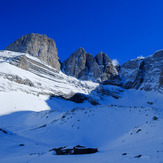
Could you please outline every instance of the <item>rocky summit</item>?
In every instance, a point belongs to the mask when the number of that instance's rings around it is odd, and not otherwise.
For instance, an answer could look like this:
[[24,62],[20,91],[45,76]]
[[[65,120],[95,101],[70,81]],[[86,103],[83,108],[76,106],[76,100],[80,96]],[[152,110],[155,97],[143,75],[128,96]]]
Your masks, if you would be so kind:
[[101,82],[108,80],[111,76],[114,76],[118,74],[118,73],[116,69],[113,65],[111,60],[107,55],[107,54],[101,52],[99,53],[94,57],[90,54],[85,52],[86,51],[82,48],[80,48],[73,53],[71,55],[67,60],[63,62],[62,66],[62,70],[65,74],[76,77],[76,78],[84,80],[91,80]]
[[58,70],[60,70],[60,64],[58,56],[58,52],[56,46],[56,45],[53,39],[49,38],[45,35],[39,34],[30,33],[30,34],[25,35],[21,37],[9,45],[6,49],[7,50],[18,52],[27,53],[33,56],[38,58],[42,61],[43,61],[54,68]]
[[[152,55],[144,58],[140,57],[128,61],[120,66],[115,67],[110,59],[107,54],[102,52],[98,53],[95,57],[91,54],[86,52],[83,48],[80,48],[71,54],[69,58],[62,63],[60,63],[57,50],[56,45],[53,39],[49,38],[45,35],[31,33],[23,36],[9,45],[6,49],[10,51],[20,52],[28,54],[34,58],[21,54],[10,61],[10,63],[16,66],[25,70],[31,71],[35,73],[42,73],[46,74],[45,69],[50,69],[49,65],[55,69],[51,70],[54,72],[61,71],[68,76],[72,76],[78,79],[83,80],[89,80],[95,82],[101,83],[107,85],[114,85],[119,86],[126,89],[132,89],[130,88],[145,90],[145,91],[156,90],[163,93],[163,50],[159,50]],[[33,59],[36,58],[43,62],[43,63]],[[45,63],[46,65],[42,64]]]

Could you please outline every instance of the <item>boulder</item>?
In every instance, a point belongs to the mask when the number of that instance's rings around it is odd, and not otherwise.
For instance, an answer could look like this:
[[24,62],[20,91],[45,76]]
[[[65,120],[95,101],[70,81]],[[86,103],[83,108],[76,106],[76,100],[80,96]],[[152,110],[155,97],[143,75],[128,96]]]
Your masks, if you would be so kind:
[[63,99],[69,101],[71,101],[77,103],[85,103],[83,102],[87,101],[93,105],[99,105],[99,102],[98,104],[97,100],[90,96],[85,94],[79,93],[75,93],[77,94],[74,94],[70,96],[65,97],[61,95],[59,96],[51,95],[50,99],[51,98],[54,97]]
[[58,155],[70,155],[85,154],[89,154],[98,152],[98,149],[96,148],[87,148],[83,146],[78,145],[72,148],[64,147],[54,148],[48,151],[55,151],[55,154]]

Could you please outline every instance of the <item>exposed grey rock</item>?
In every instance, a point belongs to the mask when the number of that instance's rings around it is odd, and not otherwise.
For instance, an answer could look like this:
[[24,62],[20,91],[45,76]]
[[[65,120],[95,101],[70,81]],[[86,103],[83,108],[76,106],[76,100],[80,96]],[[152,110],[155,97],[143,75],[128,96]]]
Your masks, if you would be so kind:
[[63,62],[62,67],[63,67],[62,70],[65,74],[76,77],[77,78],[79,78],[79,75],[84,68],[85,68],[86,60],[86,53],[84,49],[83,48],[79,48],[78,50],[71,54],[71,55],[67,60]]
[[62,70],[65,74],[73,76],[79,79],[86,80],[91,80],[100,82],[103,81],[107,80],[112,75],[117,75],[118,73],[116,69],[113,65],[111,60],[110,59],[106,54],[101,52],[94,57],[90,54],[85,52],[86,51],[82,48],[79,48],[78,50],[73,53],[72,54],[67,60],[63,62],[62,66]]
[[143,60],[135,59],[136,60],[131,60],[123,64],[120,69],[119,74],[123,87],[128,89],[131,88],[136,88],[140,87],[140,84],[138,80],[137,79],[141,78],[143,74],[141,74],[143,71],[143,66],[140,65],[144,65],[144,61]]
[[[65,96],[71,96],[78,92],[85,93],[83,94],[88,94],[98,86],[98,84],[88,82],[80,81],[72,77],[70,77],[58,71],[54,68],[42,62],[38,59],[29,55],[24,53],[20,53],[9,51],[0,51],[0,63],[3,69],[3,63],[7,69],[5,70],[7,71],[1,71],[0,74],[1,82],[0,87],[0,91],[22,91],[28,94],[32,94],[37,96],[42,95],[49,95],[54,94],[58,96],[60,95]],[[20,70],[23,69],[27,71]]]
[[115,66],[116,70],[119,72],[121,68],[120,64],[119,64]]
[[112,76],[107,80],[101,83],[104,85],[113,85],[123,87],[123,83],[122,80],[119,75],[114,75],[116,76]]
[[[90,54],[85,52],[84,48],[80,48],[73,53],[67,60],[63,62],[62,67],[62,71],[66,74],[72,76],[82,80],[90,80],[104,84],[109,84],[119,86],[128,89],[132,88],[145,90],[149,91],[153,89],[163,93],[163,50],[158,51],[154,53],[154,55],[144,58],[139,58],[131,60],[121,65],[114,67],[110,58],[104,53],[100,52],[94,57]],[[60,70],[60,64],[57,49],[54,40],[50,39],[45,35],[35,34],[31,33],[22,37],[11,44],[7,48],[8,50],[13,51],[28,53],[33,56],[38,58],[46,63],[56,69],[51,68],[40,62],[24,55],[21,55],[11,60],[10,63],[16,66],[34,73],[40,76],[48,73],[48,76],[62,79],[55,73],[59,71],[56,70]],[[19,83],[28,85],[33,87],[33,84],[29,81],[25,81],[17,77],[13,77],[8,79]]]
[[96,148],[87,148],[83,146],[78,145],[72,148],[69,148],[65,146],[65,147],[54,148],[48,151],[55,151],[55,154],[58,155],[69,155],[84,154],[89,154],[98,152],[98,149]]
[[111,59],[106,55],[108,54],[104,53],[100,52],[101,53],[98,53],[95,57],[97,63],[100,70],[100,75],[101,81],[105,81],[107,80],[112,76],[114,76],[118,74],[117,70],[116,69],[113,65]]
[[160,74],[159,85],[159,86],[163,88],[163,67]]
[[120,95],[124,90],[122,88],[118,87],[116,87],[112,89],[105,87],[104,88],[102,83],[99,87],[97,87],[93,92],[92,90],[92,95],[90,96],[94,96],[96,92],[97,92],[97,93],[100,97],[107,96],[112,96],[112,97],[117,99],[121,97]]
[[77,94],[74,94],[70,96],[66,96],[66,97],[61,95],[59,96],[51,95],[50,99],[51,98],[52,99],[54,97],[63,99],[68,101],[72,101],[76,103],[85,103],[83,102],[87,101],[93,105],[99,105],[99,102],[98,104],[97,100],[92,97],[91,96],[80,93],[75,93]]
[[162,77],[163,61],[163,51],[161,50],[162,51],[158,51],[152,56],[146,57],[144,60],[144,77],[143,82],[141,88],[142,89],[147,90],[145,91],[149,91],[153,89],[153,90],[157,90],[162,92],[162,83],[161,85]]
[[58,74],[57,76],[58,72],[58,71],[52,68],[47,66],[47,65],[40,63],[40,62],[27,57],[28,56],[22,55],[21,56],[14,58],[10,61],[10,64],[14,65],[25,70],[32,72],[40,76],[44,75],[48,75],[52,77],[55,77],[61,79],[61,78]]
[[86,59],[85,68],[82,70],[81,71],[78,78],[84,80],[91,80],[95,81],[98,77],[99,79],[100,71],[98,65],[95,60],[95,59],[91,54],[87,53],[86,55]]
[[53,39],[49,38],[45,35],[31,33],[26,35],[25,35],[15,41],[9,45],[6,49],[11,51],[27,53],[33,56],[38,58],[42,61],[43,61],[49,65],[57,69],[58,70],[60,70],[60,64],[58,56],[58,52],[56,46],[56,45]]
[[[132,64],[134,63],[135,68],[134,70],[134,74],[132,70],[131,69],[129,73],[133,73],[132,74],[130,77],[133,79],[131,80],[129,80],[125,83],[123,83],[123,87],[128,89],[133,88],[138,89],[141,85],[143,83],[144,77],[144,62],[142,59],[141,61],[137,60],[135,62],[132,62]],[[128,64],[126,65],[122,65],[121,68],[120,75],[121,73],[122,72],[124,67],[126,66],[130,66]],[[124,76],[121,76],[121,79],[124,79]],[[130,67],[132,68],[133,65]],[[129,64],[131,64],[130,62]]]
[[[15,82],[19,84],[23,84],[31,87],[34,87],[34,83],[32,82],[28,79],[23,79],[20,77],[16,75],[4,74],[3,74],[5,78],[11,81]],[[1,73],[0,75],[2,75]]]
[[129,88],[142,89],[146,91],[157,90],[160,92],[163,92],[163,50],[159,51],[148,57],[144,58],[139,58],[131,60],[118,67],[118,75],[112,76],[106,81],[102,83],[104,84],[108,84],[120,86],[124,88],[131,89]]

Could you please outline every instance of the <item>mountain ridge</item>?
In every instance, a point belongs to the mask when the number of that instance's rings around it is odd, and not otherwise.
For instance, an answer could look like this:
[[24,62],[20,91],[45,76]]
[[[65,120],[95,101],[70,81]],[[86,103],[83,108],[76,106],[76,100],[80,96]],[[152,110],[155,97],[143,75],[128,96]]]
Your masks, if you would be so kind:
[[[122,65],[115,67],[118,74],[111,75],[107,68],[108,68],[110,61],[106,54],[100,52],[97,60],[92,55],[80,49],[73,59],[73,65],[79,65],[79,69],[71,69],[74,74],[82,74],[83,77],[88,76],[85,81],[63,73],[60,69],[57,69],[38,56],[33,56],[27,53],[17,52],[5,50],[0,52],[0,145],[0,162],[15,163],[27,162],[34,163],[46,162],[51,163],[59,163],[63,162],[68,163],[81,163],[85,162],[94,163],[104,163],[108,162],[129,163],[146,162],[150,163],[157,162],[162,162],[163,158],[162,152],[163,146],[162,142],[163,134],[163,115],[162,104],[163,94],[162,90],[163,78],[163,51],[156,52],[155,54],[144,58],[140,58],[128,61]],[[58,156],[50,149],[63,148],[71,149],[76,145],[97,148],[99,152],[90,155]],[[107,80],[97,82],[95,77],[100,76],[101,80],[104,73],[110,75]],[[91,74],[95,70],[91,67],[97,68],[97,75]],[[80,54],[82,59],[78,61]]]
[[[159,50],[149,57],[141,58],[130,60],[123,64],[115,67],[112,62],[110,58],[108,57],[106,53],[100,52],[94,58],[91,54],[84,52],[86,51],[82,48],[77,49],[74,53],[71,54],[69,58],[62,63],[59,61],[57,49],[54,40],[50,39],[45,35],[31,33],[23,36],[19,39],[9,45],[6,49],[13,51],[26,52],[31,55],[45,62],[59,71],[61,71],[67,75],[69,75],[81,80],[91,80],[99,83],[117,85],[127,89],[133,88],[138,89],[143,89],[147,91],[154,89],[162,92],[163,82],[163,68],[162,70],[163,62],[163,50]],[[19,61],[21,65],[26,65],[26,70],[28,66],[23,58]],[[49,54],[47,49],[52,49]],[[52,42],[49,44],[46,42]]]

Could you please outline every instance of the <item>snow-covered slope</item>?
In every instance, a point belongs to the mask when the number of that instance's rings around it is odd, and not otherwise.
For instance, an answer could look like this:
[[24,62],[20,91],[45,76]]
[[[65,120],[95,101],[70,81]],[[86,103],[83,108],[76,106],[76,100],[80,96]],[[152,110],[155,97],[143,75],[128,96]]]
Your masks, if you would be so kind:
[[[0,102],[2,107],[0,110],[0,114],[11,113],[9,112],[15,111],[30,110],[37,111],[51,109],[45,102],[49,97],[51,95],[56,95],[71,96],[78,92],[88,94],[94,89],[98,86],[98,84],[91,82],[80,81],[72,77],[67,76],[61,72],[59,72],[55,69],[49,66],[42,62],[37,58],[33,57],[28,54],[6,51],[1,51],[0,54]],[[30,103],[33,103],[32,107],[31,108]]]
[[[48,163],[57,162],[98,162],[96,163],[103,162],[145,162],[149,163],[156,162],[161,162],[163,159],[163,131],[163,114],[161,108],[157,109],[147,102],[152,99],[149,93],[145,95],[148,97],[139,103],[131,105],[132,104],[133,96],[130,103],[128,99],[130,92],[126,92],[119,104],[115,104],[117,100],[110,97],[104,97],[105,105],[86,107],[79,106],[74,108],[70,107],[68,112],[66,107],[71,106],[73,102],[60,99],[60,104],[63,107],[61,111],[57,106],[50,111],[34,112],[16,112],[8,115],[0,116],[0,128],[6,131],[8,133],[6,134],[0,131],[0,145],[1,143],[0,152],[1,150],[0,157],[1,162],[50,162]],[[53,152],[49,152],[49,150],[55,147],[66,146],[74,146],[79,144],[91,147],[96,147],[100,150],[98,153],[90,155],[72,156],[59,156],[53,155]],[[141,92],[137,93],[135,90],[135,97],[141,95]],[[162,103],[158,96],[158,105]],[[143,155],[139,158],[134,157],[139,155]],[[124,106],[121,105],[122,101],[125,102]],[[155,115],[158,119],[154,120]],[[125,155],[121,155],[124,153],[128,153]],[[133,92],[132,91],[134,97],[134,90]]]
[[[6,51],[1,51],[0,54],[0,141],[0,162],[5,163],[42,163],[46,162],[51,163],[81,163],[85,162],[92,163],[121,163],[140,162],[144,163],[163,162],[163,101],[163,94],[153,90],[149,91],[130,89],[126,90],[117,86],[103,85],[87,81],[80,81],[72,77],[67,76],[42,62],[38,59],[23,53],[17,53]],[[96,147],[100,151],[94,154],[85,155],[57,156],[50,149],[63,146],[68,146],[72,147],[79,144],[89,147]],[[86,100],[82,103],[77,103],[65,99],[76,93],[86,94],[91,100],[95,100],[99,105],[93,105]]]

